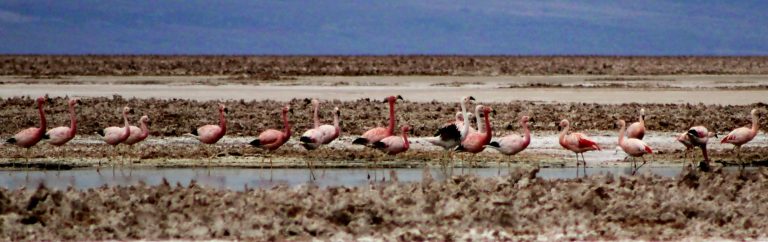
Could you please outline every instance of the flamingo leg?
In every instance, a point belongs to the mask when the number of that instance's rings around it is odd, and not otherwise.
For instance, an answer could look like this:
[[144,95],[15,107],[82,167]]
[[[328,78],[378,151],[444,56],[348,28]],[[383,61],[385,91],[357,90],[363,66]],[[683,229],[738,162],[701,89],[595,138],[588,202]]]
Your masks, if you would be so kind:
[[580,163],[579,162],[578,153],[575,153],[576,157],[576,166],[577,164],[576,171],[576,178],[580,177],[579,176],[579,167]]
[[[583,173],[586,178],[587,174],[586,171],[587,165],[584,155],[582,154],[584,153],[581,153],[583,165]],[[578,154],[577,155],[578,157]]]
[[647,163],[646,158],[645,160],[644,156],[641,156],[641,157],[643,161],[643,163],[639,166],[637,167],[636,171],[638,170]]

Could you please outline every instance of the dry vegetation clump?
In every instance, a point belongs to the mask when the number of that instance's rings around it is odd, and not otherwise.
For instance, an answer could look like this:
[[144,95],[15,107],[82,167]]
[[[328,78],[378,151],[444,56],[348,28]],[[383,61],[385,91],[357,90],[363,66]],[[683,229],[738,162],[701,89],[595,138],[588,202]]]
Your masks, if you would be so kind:
[[673,240],[684,239],[765,239],[768,225],[768,169],[762,169],[740,173],[727,173],[717,170],[712,173],[684,171],[677,179],[650,175],[619,177],[601,175],[578,179],[562,180],[544,180],[536,177],[537,170],[518,170],[505,177],[481,178],[473,176],[457,176],[445,181],[434,181],[428,177],[417,183],[383,183],[362,187],[337,187],[319,188],[311,185],[295,187],[280,186],[269,189],[245,188],[244,192],[204,188],[193,183],[186,187],[165,183],[153,186],[106,187],[84,190],[51,190],[43,186],[35,190],[11,190],[0,187],[0,236],[3,240],[214,239],[305,240],[312,238],[348,240],[370,237],[388,240],[471,240],[532,239],[548,240],[567,239],[588,240],[609,239]]
[[[529,115],[536,121],[531,124],[533,131],[557,131],[556,123],[567,117],[579,130],[614,130],[615,119],[637,120],[637,109],[646,108],[646,126],[648,130],[682,132],[695,125],[704,125],[721,133],[728,132],[734,128],[750,124],[749,111],[753,108],[766,109],[767,104],[759,103],[748,105],[658,104],[639,104],[549,103],[545,104],[527,101],[504,103],[489,103],[498,112],[491,119],[495,134],[502,135],[518,129],[518,119],[523,115]],[[136,113],[131,121],[135,123],[141,115],[149,115],[152,120],[151,136],[180,136],[201,125],[218,123],[216,101],[201,101],[177,99],[127,99],[116,95],[112,97],[82,98],[82,104],[77,109],[80,134],[92,134],[102,128],[122,124],[120,108],[126,105],[133,107]],[[287,103],[269,100],[259,101],[230,100],[224,102],[230,111],[228,116],[228,136],[255,136],[267,128],[283,128],[278,109]],[[354,101],[323,101],[319,115],[325,124],[333,121],[330,110],[335,106],[340,106],[342,118],[342,135],[359,135],[371,128],[386,125],[388,106],[377,99],[362,99]],[[444,123],[452,120],[459,107],[457,103],[431,102],[400,102],[396,105],[398,124],[411,124],[415,136],[430,136]],[[0,100],[0,119],[5,122],[0,128],[0,137],[9,137],[21,129],[38,125],[39,119],[33,100],[28,97],[12,97]],[[295,99],[289,102],[295,111],[289,118],[293,125],[294,136],[298,137],[311,126],[311,107],[304,99]],[[65,98],[52,98],[45,108],[49,127],[70,124]],[[768,118],[761,118],[761,129],[768,132]]]
[[422,56],[418,55],[406,56],[182,56],[160,55],[93,55],[71,56],[29,55],[2,55],[0,59],[0,75],[23,75],[37,77],[50,77],[80,75],[182,75],[186,76],[199,75],[230,75],[235,79],[278,80],[286,76],[329,75],[355,76],[366,75],[567,75],[574,74],[597,75],[665,75],[688,74],[768,74],[768,57],[694,57],[690,56],[670,57],[604,56]]

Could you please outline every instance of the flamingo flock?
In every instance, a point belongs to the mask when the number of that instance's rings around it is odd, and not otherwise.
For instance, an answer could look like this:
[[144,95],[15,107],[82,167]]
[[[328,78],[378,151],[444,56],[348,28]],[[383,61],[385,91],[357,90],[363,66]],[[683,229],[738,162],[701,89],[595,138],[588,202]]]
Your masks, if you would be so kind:
[[[490,106],[478,105],[474,106],[474,114],[467,112],[467,107],[476,99],[470,95],[460,99],[461,112],[456,113],[455,119],[438,128],[434,137],[423,138],[428,142],[443,148],[451,158],[453,152],[463,152],[470,153],[469,166],[473,167],[474,155],[488,148],[494,149],[504,155],[513,156],[525,150],[531,143],[531,131],[528,124],[533,119],[529,116],[523,116],[518,120],[521,132],[494,139],[490,117],[495,111]],[[70,126],[56,127],[46,131],[47,125],[44,109],[46,97],[38,97],[36,103],[40,118],[39,126],[23,129],[5,142],[25,149],[25,160],[29,165],[29,154],[32,147],[42,140],[55,147],[63,146],[77,135],[77,114],[75,109],[81,102],[76,98],[68,100]],[[395,108],[397,100],[404,100],[400,95],[387,97],[382,101],[389,106],[388,126],[369,129],[351,143],[382,151],[386,155],[395,155],[409,151],[410,145],[408,134],[412,127],[407,124],[400,126],[400,134],[395,134],[396,124]],[[625,120],[619,120],[618,147],[625,152],[632,161],[634,172],[647,163],[645,155],[653,154],[653,149],[642,139],[646,136],[645,117],[646,109],[640,109],[638,121],[627,126]],[[105,143],[114,147],[111,159],[118,154],[118,144],[124,144],[132,149],[133,145],[146,140],[150,133],[149,128],[150,118],[144,114],[139,120],[139,126],[132,126],[129,121],[129,115],[134,113],[133,109],[127,106],[121,109],[123,125],[108,127],[96,132]],[[300,145],[308,151],[316,150],[336,140],[341,134],[339,107],[333,107],[333,124],[322,124],[318,117],[321,102],[316,99],[306,101],[312,104],[312,128],[304,132],[299,139]],[[562,148],[575,154],[577,175],[579,166],[583,166],[585,176],[587,163],[584,157],[585,152],[601,150],[600,145],[584,133],[570,132],[572,127],[568,119],[564,119],[559,122],[558,141]],[[287,105],[281,109],[282,129],[269,129],[264,131],[255,139],[248,143],[252,146],[263,149],[268,153],[277,150],[291,138],[292,130],[288,115],[293,113],[291,106]],[[747,163],[741,158],[741,147],[755,138],[759,130],[759,114],[757,108],[750,111],[752,123],[751,127],[741,127],[733,130],[721,140],[721,143],[734,144],[734,154],[742,167]],[[203,145],[209,146],[215,144],[225,136],[227,131],[226,115],[228,111],[224,104],[218,104],[219,125],[211,124],[192,129],[187,135],[195,138]],[[718,136],[703,126],[694,126],[677,136],[676,140],[685,146],[684,158],[696,147],[702,150],[704,163],[708,163],[707,146],[709,138]],[[475,117],[478,129],[472,128],[470,120]],[[635,158],[641,159],[643,163],[637,166]],[[214,152],[211,159],[219,153]],[[692,164],[695,158],[691,155]],[[271,167],[272,161],[270,156],[269,161]]]

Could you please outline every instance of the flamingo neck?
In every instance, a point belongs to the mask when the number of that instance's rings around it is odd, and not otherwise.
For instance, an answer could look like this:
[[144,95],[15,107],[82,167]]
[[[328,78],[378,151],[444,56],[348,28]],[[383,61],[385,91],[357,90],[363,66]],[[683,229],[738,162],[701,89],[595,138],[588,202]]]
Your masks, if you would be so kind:
[[486,130],[485,129],[482,118],[481,117],[480,113],[478,109],[475,110],[476,121],[478,128],[478,132],[482,133]]
[[619,133],[618,145],[619,144],[621,146],[623,145],[625,136],[626,128],[626,123],[622,123]]
[[389,122],[387,130],[388,136],[390,136],[394,133],[395,123],[395,117],[394,102],[393,100],[389,100]]
[[319,103],[313,103],[314,112],[313,116],[314,124],[314,128],[318,128],[320,126],[320,122],[318,116]]
[[466,110],[466,104],[464,100],[462,99],[461,103],[461,107],[463,122],[462,121],[463,126],[461,131],[460,132],[460,140],[463,141],[469,131],[469,126],[471,122],[470,121],[468,117],[468,113]]
[[563,143],[566,135],[569,130],[570,126],[568,123],[562,130],[559,135],[559,140],[561,144]]
[[287,111],[283,111],[282,114],[282,116],[284,124],[284,134],[286,137],[290,137],[291,135],[291,126],[288,120],[287,113]]
[[69,107],[71,123],[70,124],[70,136],[74,136],[76,132],[77,127],[77,123],[74,105],[70,103]]
[[224,112],[224,110],[220,110],[220,117],[219,126],[221,129],[222,133],[226,133],[227,125],[226,118]]
[[130,125],[127,117],[127,113],[125,112],[123,112],[124,122],[125,132],[122,139],[125,139],[130,136]]
[[755,114],[753,115],[752,116],[752,126],[751,130],[753,134],[753,135],[758,133],[759,127],[759,117]]
[[489,117],[489,113],[488,112],[484,112],[485,132],[487,142],[485,142],[486,144],[491,141],[490,140],[492,136],[492,128],[490,125]]
[[142,138],[146,138],[147,137],[149,132],[147,124],[148,123],[144,120],[142,120],[141,125],[141,136]]
[[408,139],[407,132],[408,131],[404,130],[402,132],[403,141],[404,141],[403,147],[405,150],[409,149],[409,143]]
[[337,133],[337,135],[340,131],[339,120],[339,116],[337,112],[334,112],[334,116],[333,123],[335,129]]
[[38,108],[40,116],[40,128],[38,132],[42,134],[43,133],[46,131],[47,123],[43,108],[43,103],[41,102],[38,103]]
[[526,145],[529,144],[531,139],[530,134],[530,130],[527,122],[521,122],[522,128],[523,126],[524,138],[524,142]]

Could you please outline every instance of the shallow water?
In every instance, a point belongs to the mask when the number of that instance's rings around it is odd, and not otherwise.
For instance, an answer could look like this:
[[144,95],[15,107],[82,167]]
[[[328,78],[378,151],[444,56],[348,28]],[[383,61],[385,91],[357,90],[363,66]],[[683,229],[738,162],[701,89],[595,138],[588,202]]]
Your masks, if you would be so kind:
[[[127,169],[116,169],[106,168],[97,173],[95,169],[79,169],[59,171],[0,171],[0,186],[12,189],[24,187],[31,189],[43,184],[52,188],[64,189],[68,187],[79,189],[97,188],[104,185],[115,186],[122,186],[133,185],[143,182],[150,185],[160,184],[163,178],[167,179],[169,183],[186,186],[194,179],[200,186],[234,190],[241,190],[246,187],[255,187],[268,188],[280,185],[294,186],[308,184],[314,184],[321,187],[334,186],[362,186],[381,181],[383,176],[387,182],[391,180],[390,171],[395,171],[399,182],[416,182],[422,180],[423,168],[417,168],[378,169],[375,173],[371,170],[371,180],[367,179],[368,170],[364,169],[315,169],[316,181],[309,181],[309,169],[272,169],[216,168],[207,169],[179,168],[167,168],[161,169],[149,168]],[[576,177],[576,168],[541,168],[538,176],[544,179],[567,179]],[[676,177],[681,171],[681,167],[642,167],[638,174],[648,172],[667,177]],[[624,167],[604,168],[587,168],[587,175],[601,174],[630,175],[632,169]],[[497,176],[498,168],[475,168],[473,169],[464,169],[464,174],[470,173],[483,177]],[[446,180],[446,174],[438,169],[432,169],[431,174],[435,180]],[[462,174],[461,168],[456,168],[453,175]],[[509,170],[502,168],[501,175],[507,174]],[[580,168],[579,175],[584,176]]]

